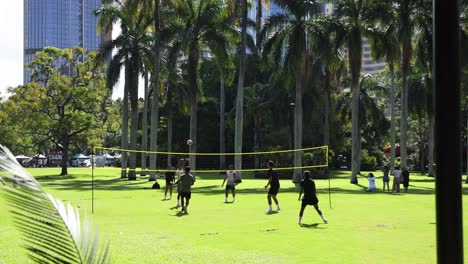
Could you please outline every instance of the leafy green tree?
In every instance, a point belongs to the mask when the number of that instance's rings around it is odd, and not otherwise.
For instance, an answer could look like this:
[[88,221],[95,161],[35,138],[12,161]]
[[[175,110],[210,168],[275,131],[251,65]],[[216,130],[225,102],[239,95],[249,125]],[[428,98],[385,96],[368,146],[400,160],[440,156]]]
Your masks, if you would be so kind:
[[18,125],[23,131],[43,140],[48,140],[63,149],[62,168],[61,175],[67,175],[68,159],[70,145],[88,132],[99,128],[100,108],[103,100],[109,96],[105,86],[105,79],[103,74],[104,64],[97,57],[96,53],[90,53],[86,55],[84,49],[80,48],[66,49],[60,49],[52,47],[47,47],[37,53],[35,59],[28,65],[32,70],[32,82],[26,85],[16,87],[11,89],[12,96],[4,104],[13,118],[21,121]]
[[[389,126],[388,120],[385,118],[383,103],[379,101],[379,98],[386,97],[388,92],[388,90],[375,80],[375,78],[368,75],[361,78],[359,86],[359,126],[363,135],[363,148],[370,154],[376,156],[386,137]],[[351,89],[345,89],[340,95],[340,99],[337,103],[337,109],[341,112],[341,116],[343,123],[352,118],[351,107],[353,95]]]

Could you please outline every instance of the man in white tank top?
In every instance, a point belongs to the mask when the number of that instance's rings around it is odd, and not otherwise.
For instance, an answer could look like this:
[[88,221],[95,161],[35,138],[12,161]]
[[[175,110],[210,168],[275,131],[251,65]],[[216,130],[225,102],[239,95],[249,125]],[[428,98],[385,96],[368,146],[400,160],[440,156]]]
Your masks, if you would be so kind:
[[235,187],[236,177],[237,177],[236,173],[233,169],[233,165],[229,165],[228,167],[228,171],[227,171],[222,184],[221,187],[223,187],[225,182],[226,182],[225,195],[225,201],[223,202],[227,203],[227,201],[229,190],[233,191],[232,192],[233,200],[232,202],[235,202]]

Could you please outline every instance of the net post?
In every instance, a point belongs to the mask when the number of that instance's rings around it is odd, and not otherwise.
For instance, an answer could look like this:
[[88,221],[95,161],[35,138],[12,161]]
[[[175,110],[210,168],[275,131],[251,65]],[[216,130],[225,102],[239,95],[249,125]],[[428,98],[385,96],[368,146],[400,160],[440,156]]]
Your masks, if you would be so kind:
[[92,214],[94,214],[94,164],[96,160],[95,153],[96,153],[95,148],[93,145],[92,152],[92,160],[91,164],[92,168],[92,199],[91,198],[92,204]]
[[329,201],[329,205],[330,209],[332,209],[331,192],[331,174],[329,170],[329,148],[327,144],[326,147],[326,169],[328,172],[328,185]]

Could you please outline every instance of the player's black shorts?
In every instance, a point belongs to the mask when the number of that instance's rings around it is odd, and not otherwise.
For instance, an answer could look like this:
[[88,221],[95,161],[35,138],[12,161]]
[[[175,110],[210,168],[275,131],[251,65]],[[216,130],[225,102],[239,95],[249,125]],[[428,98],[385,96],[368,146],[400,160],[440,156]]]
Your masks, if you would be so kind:
[[181,192],[181,197],[188,199],[187,200],[191,199],[191,192]]
[[277,195],[279,191],[279,186],[271,186],[268,192],[268,194],[275,195]]
[[174,182],[173,179],[166,179],[166,185],[173,185]]
[[224,189],[229,190],[235,190],[235,185],[226,185],[226,188]]
[[319,202],[317,197],[315,196],[313,196],[313,197],[305,199],[303,197],[302,201],[302,205],[303,207],[307,205],[314,205],[318,203]]

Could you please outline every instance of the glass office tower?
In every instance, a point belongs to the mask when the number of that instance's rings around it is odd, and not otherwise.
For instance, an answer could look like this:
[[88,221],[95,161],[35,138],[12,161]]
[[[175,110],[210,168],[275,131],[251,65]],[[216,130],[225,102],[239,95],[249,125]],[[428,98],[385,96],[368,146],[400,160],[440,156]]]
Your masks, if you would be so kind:
[[100,6],[101,0],[24,0],[24,75],[23,79],[25,84],[30,81],[30,70],[26,68],[26,65],[33,60],[35,53],[46,46],[53,46],[59,48],[69,48],[79,46],[85,48],[86,51],[97,50],[104,39],[102,35],[97,35],[96,29],[98,18],[94,15],[94,11]]

